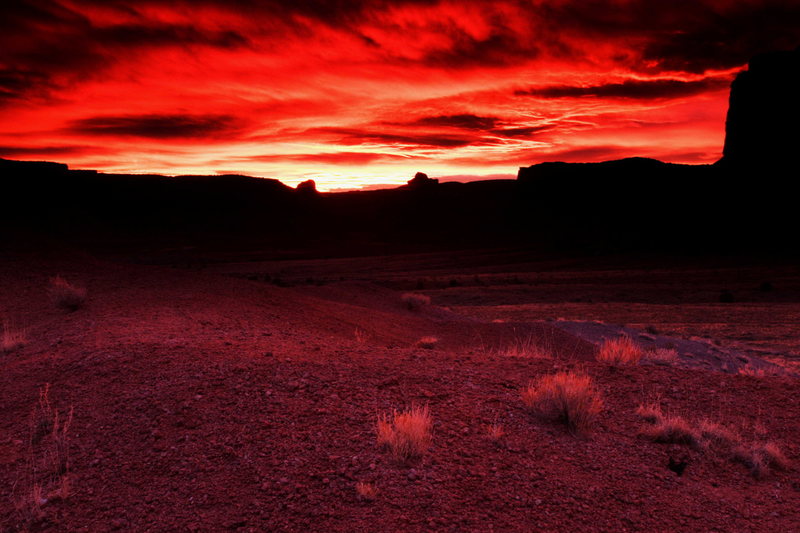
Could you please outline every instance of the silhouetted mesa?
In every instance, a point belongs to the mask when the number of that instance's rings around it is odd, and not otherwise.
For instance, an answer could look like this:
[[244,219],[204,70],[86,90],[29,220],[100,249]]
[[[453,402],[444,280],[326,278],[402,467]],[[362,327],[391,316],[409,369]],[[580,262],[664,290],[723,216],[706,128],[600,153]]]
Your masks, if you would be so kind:
[[408,181],[406,186],[409,188],[418,190],[430,187],[438,184],[440,180],[429,178],[426,173],[421,172],[417,172],[414,178]]
[[297,192],[305,195],[314,196],[318,194],[315,181],[313,179],[309,179],[298,184],[296,187]]
[[726,137],[721,164],[726,165],[740,165],[766,167],[798,167],[797,149],[800,145],[800,48],[793,51],[773,52],[757,55],[750,61],[748,70],[739,73],[731,87],[730,102],[726,123]]

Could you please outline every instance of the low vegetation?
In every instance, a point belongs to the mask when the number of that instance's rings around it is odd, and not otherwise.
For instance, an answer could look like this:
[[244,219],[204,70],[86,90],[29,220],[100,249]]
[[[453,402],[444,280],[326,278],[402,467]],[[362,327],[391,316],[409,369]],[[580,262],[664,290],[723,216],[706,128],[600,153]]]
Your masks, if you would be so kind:
[[434,349],[440,340],[434,336],[426,336],[421,338],[416,342],[416,346],[425,349]]
[[650,423],[655,423],[664,417],[663,413],[659,404],[656,400],[648,403],[641,404],[636,410],[636,414],[638,415],[646,421]]
[[427,306],[430,305],[431,301],[430,297],[422,294],[416,293],[404,293],[401,297],[402,302],[409,310],[414,311],[418,311]]
[[709,447],[729,451],[734,447],[738,445],[742,442],[742,437],[738,432],[721,424],[707,419],[702,419],[698,425],[698,431],[704,443]]
[[372,501],[376,499],[379,493],[378,488],[374,484],[366,482],[358,482],[356,485],[356,491],[360,499],[370,501]]
[[502,438],[505,434],[504,426],[496,421],[486,426],[487,435],[489,439],[493,442],[498,443]]
[[655,442],[666,443],[684,444],[699,448],[701,445],[701,438],[699,432],[686,420],[680,416],[661,416],[652,425],[642,429],[642,434],[649,438]]
[[29,440],[28,459],[25,473],[21,476],[23,493],[16,500],[16,509],[24,521],[38,520],[44,516],[43,508],[48,502],[67,498],[69,494],[70,448],[70,429],[73,418],[73,408],[64,415],[52,406],[49,396],[49,384],[40,390],[38,401],[31,414]]
[[678,360],[678,353],[675,349],[665,348],[659,348],[644,353],[644,359],[652,364],[661,365],[670,365]]
[[392,416],[383,415],[378,418],[377,427],[377,444],[387,447],[395,458],[400,461],[408,461],[420,457],[426,453],[432,442],[432,431],[433,423],[428,405],[422,407],[414,406],[407,410],[394,412]]
[[529,410],[540,413],[554,415],[566,425],[573,434],[583,434],[589,432],[594,424],[597,416],[602,411],[603,403],[601,397],[595,389],[590,377],[569,372],[561,372],[556,374],[543,376],[521,391],[522,401]]
[[548,359],[552,358],[552,352],[538,344],[536,340],[531,336],[523,339],[519,339],[502,348],[497,350],[497,354],[501,356],[521,358],[525,358]]
[[86,296],[86,289],[81,287],[74,286],[59,275],[50,279],[50,285],[49,290],[52,301],[59,308],[68,311],[74,311],[81,308],[85,304]]
[[357,327],[354,331],[354,337],[355,341],[359,344],[366,344],[369,339],[369,335],[364,329]]
[[2,337],[0,337],[0,353],[14,351],[24,346],[27,342],[27,337],[25,331],[14,328],[9,323],[4,323],[3,328]]
[[615,339],[607,339],[601,345],[597,356],[597,360],[614,366],[629,365],[638,365],[644,354],[642,349],[633,340],[626,336],[622,336]]
[[704,418],[696,424],[692,424],[683,417],[664,415],[656,402],[640,405],[635,412],[652,425],[642,429],[641,434],[656,442],[665,443],[686,444],[701,450],[720,454],[747,466],[755,478],[763,478],[769,473],[771,468],[784,469],[788,468],[789,461],[776,443],[768,441],[745,444],[739,432],[725,425]]

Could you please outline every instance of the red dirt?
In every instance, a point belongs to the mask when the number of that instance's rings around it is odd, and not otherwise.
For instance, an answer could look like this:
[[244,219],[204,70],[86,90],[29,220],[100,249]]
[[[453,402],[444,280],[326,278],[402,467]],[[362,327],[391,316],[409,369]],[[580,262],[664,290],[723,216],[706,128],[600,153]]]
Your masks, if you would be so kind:
[[[758,479],[723,455],[674,444],[656,444],[637,435],[643,423],[633,412],[641,402],[657,397],[666,412],[696,420],[704,417],[743,428],[748,439],[778,441],[794,466],[799,460],[800,408],[795,377],[760,378],[664,367],[611,368],[591,361],[593,346],[545,324],[492,324],[462,317],[434,306],[415,313],[402,308],[400,293],[365,283],[281,288],[258,282],[161,268],[118,265],[85,258],[72,262],[7,256],[0,263],[0,315],[27,330],[28,345],[0,356],[0,485],[8,488],[0,506],[3,530],[369,531],[570,531],[799,531],[800,478],[795,467]],[[13,505],[25,492],[29,414],[46,382],[54,406],[63,412],[72,407],[69,497],[45,503],[41,520],[24,521]],[[537,375],[576,368],[593,377],[606,404],[590,437],[577,439],[555,421],[530,414],[522,404],[518,391]],[[433,447],[421,461],[400,465],[376,445],[375,425],[378,414],[415,404],[429,404],[434,422]],[[88,289],[86,306],[70,314],[55,308],[47,297],[47,279],[57,274]],[[491,351],[516,336],[532,336],[560,355],[550,360],[501,357]],[[380,492],[374,501],[361,500],[354,489],[358,481],[373,482]],[[433,351],[412,346],[426,334],[442,339]],[[488,437],[486,425],[501,422],[505,433],[496,444]],[[667,468],[671,457],[689,463],[681,477]]]

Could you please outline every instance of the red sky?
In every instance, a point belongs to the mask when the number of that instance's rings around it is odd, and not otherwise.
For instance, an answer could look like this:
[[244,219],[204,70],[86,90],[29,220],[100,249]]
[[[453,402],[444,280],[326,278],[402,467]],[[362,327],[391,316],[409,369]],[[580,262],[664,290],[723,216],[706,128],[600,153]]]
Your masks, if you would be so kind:
[[544,161],[595,161],[643,155],[673,162],[708,163],[721,157],[729,82],[754,53],[775,48],[793,48],[800,44],[800,1],[620,0],[491,1],[279,0],[4,0],[0,8],[0,158],[64,161],[74,167],[117,172],[198,173],[239,173],[278,178],[291,185],[312,177],[323,190],[406,182],[417,170],[445,179],[516,175],[517,167]]

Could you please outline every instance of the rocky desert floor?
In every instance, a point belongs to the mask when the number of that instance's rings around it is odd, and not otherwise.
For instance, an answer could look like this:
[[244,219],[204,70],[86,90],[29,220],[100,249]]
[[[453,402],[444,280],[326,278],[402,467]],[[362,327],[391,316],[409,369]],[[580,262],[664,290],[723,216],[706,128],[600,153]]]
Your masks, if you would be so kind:
[[[679,263],[652,259],[604,264],[601,260],[533,260],[514,250],[323,260],[237,260],[227,257],[162,265],[135,264],[78,254],[3,254],[0,258],[0,319],[24,340],[0,354],[0,522],[9,531],[800,531],[800,403],[796,365],[800,357],[800,270],[790,265]],[[533,380],[562,371],[589,376],[604,404],[590,431],[575,435],[549,413],[526,410],[519,392]],[[376,443],[378,418],[413,406],[428,406],[433,421],[431,446],[419,457],[401,462]],[[652,426],[635,411],[649,403],[697,428],[713,422],[738,435],[729,448],[711,440],[656,442],[642,433]],[[595,360],[600,341],[624,333],[649,349],[674,349],[675,359],[615,367]],[[73,312],[55,306],[47,289],[56,275],[86,290],[86,301]],[[733,449],[751,450],[769,443],[787,459],[755,469]],[[430,297],[432,303],[411,311],[400,299],[409,290]],[[371,484],[376,493],[367,498],[357,492],[357,483]],[[538,345],[536,356],[509,346]],[[426,335],[438,338],[431,348],[418,345]]]

